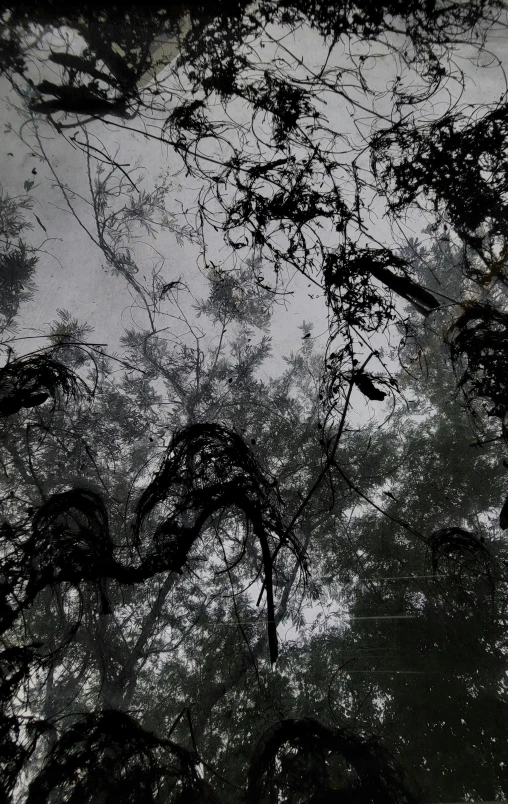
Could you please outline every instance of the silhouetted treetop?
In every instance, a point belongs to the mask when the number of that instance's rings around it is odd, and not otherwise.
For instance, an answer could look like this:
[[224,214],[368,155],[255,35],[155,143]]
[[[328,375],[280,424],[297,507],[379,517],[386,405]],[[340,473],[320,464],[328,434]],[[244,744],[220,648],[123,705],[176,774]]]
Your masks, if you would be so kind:
[[51,397],[55,403],[60,399],[77,398],[79,394],[90,393],[86,383],[69,367],[55,358],[56,350],[50,350],[46,353],[27,356],[8,361],[0,370],[0,416],[6,417],[15,414],[24,408],[28,409],[42,404]]
[[459,527],[447,527],[433,532],[429,540],[431,551],[433,573],[440,573],[446,569],[460,581],[462,575],[470,571],[482,574],[494,590],[494,581],[492,577],[493,563],[493,558],[487,546],[482,538]]
[[319,803],[330,802],[336,803],[359,800],[367,802],[399,802],[409,804],[416,800],[405,786],[401,773],[391,757],[376,739],[363,738],[346,729],[328,727],[313,718],[302,720],[288,719],[276,723],[263,734],[254,751],[249,771],[249,782],[246,800],[249,804],[258,804],[270,800],[295,801]]
[[488,414],[504,421],[508,408],[508,389],[507,385],[508,357],[508,315],[490,304],[475,303],[465,304],[461,314],[454,322],[448,334],[451,357],[460,373],[459,384],[470,403],[475,399],[488,400],[491,404]]
[[[290,548],[305,569],[305,554],[297,539],[285,525],[281,513],[281,501],[278,496],[276,481],[267,479],[252,451],[238,434],[218,424],[193,424],[175,435],[168,448],[167,456],[153,481],[146,488],[137,505],[134,532],[136,544],[140,543],[142,527],[155,507],[162,502],[168,511],[158,515],[159,522],[152,536],[156,557],[147,556],[146,563],[157,565],[162,560],[167,568],[177,572],[181,570],[193,545],[207,521],[218,512],[236,508],[243,512],[261,546],[262,561],[267,599],[267,618],[271,660],[275,663],[277,656],[277,645],[273,585],[273,560],[281,547]],[[235,564],[245,555],[247,535]]]
[[40,561],[47,567],[58,571],[59,579],[71,580],[75,577],[83,578],[87,572],[92,579],[106,575],[112,571],[113,545],[109,532],[108,515],[105,504],[99,495],[92,490],[75,488],[52,496],[35,513],[32,523],[33,534],[30,552],[37,565]]
[[30,785],[26,804],[44,801],[51,802],[60,800],[63,795],[67,801],[91,804],[99,800],[109,804],[122,800],[133,804],[155,801],[158,795],[167,794],[173,785],[168,786],[168,781],[182,779],[190,786],[197,777],[195,768],[196,756],[169,739],[162,739],[145,730],[130,716],[122,712],[113,710],[104,710],[83,717],[65,731],[52,748],[41,771]]

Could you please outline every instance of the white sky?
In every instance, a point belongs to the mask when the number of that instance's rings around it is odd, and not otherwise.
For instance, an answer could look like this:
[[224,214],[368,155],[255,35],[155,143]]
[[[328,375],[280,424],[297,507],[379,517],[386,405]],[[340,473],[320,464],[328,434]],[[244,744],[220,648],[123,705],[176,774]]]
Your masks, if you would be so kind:
[[[43,247],[36,278],[38,290],[33,301],[23,306],[18,336],[47,332],[49,323],[56,318],[58,308],[64,308],[94,326],[93,339],[115,350],[124,327],[144,326],[145,320],[133,306],[132,294],[122,277],[114,276],[109,268],[104,268],[105,258],[68,210],[49,167],[36,156],[39,147],[20,109],[22,104],[6,80],[0,80],[0,96],[3,100],[1,125],[9,124],[13,129],[3,134],[0,183],[5,191],[14,196],[25,194],[24,181],[35,181],[29,192],[34,204],[32,212],[27,215],[34,225],[32,242]],[[167,209],[194,208],[199,183],[181,173],[181,161],[169,147],[98,121],[88,125],[92,143],[102,143],[112,155],[118,151],[121,164],[138,165],[145,167],[143,187],[149,191],[163,172],[173,176],[173,189],[167,200]],[[304,319],[314,323],[313,335],[324,348],[328,331],[323,299],[308,297],[316,292],[305,280],[296,275],[290,287],[294,292],[289,305],[276,307],[272,332],[277,353],[284,354],[301,347],[301,332],[298,328]],[[165,234],[137,250],[140,278],[144,269],[150,271],[156,248],[165,261],[164,275],[167,282],[182,277],[199,297],[207,291],[198,269],[199,247],[192,244],[178,245],[173,235]],[[88,197],[85,156],[54,133],[42,117],[38,119],[41,140],[60,181],[79,194]],[[502,70],[498,66],[481,70],[468,64],[468,91],[462,100],[471,103],[496,99],[505,89]],[[326,53],[317,35],[307,31],[293,41],[288,36],[283,45],[296,49],[309,67],[318,69]],[[325,99],[325,112],[332,126],[347,133],[352,132],[352,122],[347,104],[339,104],[336,96]],[[226,258],[229,253],[210,228],[207,247],[216,262]],[[73,205],[82,222],[93,231],[93,220],[86,202],[75,197]],[[388,60],[384,72],[376,67],[371,78],[382,88],[392,78],[395,67]],[[492,39],[492,50],[504,61],[507,51],[506,32],[498,31]],[[389,228],[379,216],[372,220],[376,236],[390,245]],[[413,217],[407,221],[406,234],[418,236],[425,222]],[[335,58],[337,64],[347,64],[347,60],[338,48]],[[271,44],[267,40],[261,58],[269,60]],[[236,114],[248,113],[241,104],[234,107]],[[39,69],[33,80],[54,76],[42,74]],[[46,234],[37,221],[35,214],[46,229]]]
[[[3,134],[3,157],[0,170],[0,183],[11,196],[25,196],[24,181],[34,181],[28,193],[33,202],[33,210],[26,215],[33,225],[33,233],[25,238],[42,248],[36,276],[37,292],[33,300],[23,306],[18,336],[48,332],[48,326],[57,316],[57,309],[68,309],[75,317],[88,321],[94,328],[93,341],[106,343],[110,349],[116,349],[124,328],[147,325],[145,318],[136,307],[137,302],[123,278],[113,274],[101,252],[70,212],[47,164],[37,157],[38,145],[27,124],[22,131],[25,144],[20,141],[18,134],[24,119],[15,107],[20,107],[20,102],[5,81],[0,81],[0,95],[3,99],[1,125],[10,124],[13,129]],[[89,126],[92,144],[100,145],[96,135],[111,155],[119,149],[119,162],[146,168],[138,174],[144,177],[140,187],[150,192],[162,172],[174,175],[172,191],[166,202],[167,209],[177,211],[182,207],[194,207],[198,184],[180,175],[181,161],[167,146],[154,142],[147,143],[139,135],[108,128],[99,121]],[[136,251],[139,274],[149,276],[153,262],[164,258],[164,281],[182,278],[199,298],[207,293],[207,285],[198,268],[200,253],[198,245],[187,242],[181,247],[172,233],[163,233],[155,241],[146,237]],[[294,293],[290,306],[277,304],[272,335],[282,354],[300,346],[301,332],[297,329],[304,319],[316,322],[315,335],[319,334],[324,347],[327,331],[324,302],[310,299],[305,292],[308,283],[296,275],[289,286]],[[88,197],[85,156],[62,139],[41,118],[39,122],[41,142],[60,181],[76,192]],[[94,223],[89,205],[75,196],[72,204],[81,221],[94,233]],[[206,242],[216,262],[225,259],[229,253],[218,235]],[[42,229],[35,214],[46,229]],[[33,347],[27,343],[27,352]]]

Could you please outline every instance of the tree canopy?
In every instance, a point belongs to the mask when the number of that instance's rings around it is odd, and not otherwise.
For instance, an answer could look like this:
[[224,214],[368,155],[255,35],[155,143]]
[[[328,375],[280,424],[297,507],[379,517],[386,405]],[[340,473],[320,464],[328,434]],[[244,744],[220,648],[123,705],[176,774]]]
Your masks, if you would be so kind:
[[[369,2],[191,0],[181,3],[2,3],[0,18],[0,57],[7,167],[0,191],[0,565],[0,800],[8,802],[245,802],[405,804],[506,799],[506,644],[508,339],[506,197],[508,92],[500,43],[506,35],[506,5],[500,0]],[[279,345],[291,311],[302,298],[309,311],[289,349]],[[108,287],[107,319],[96,342],[92,306]],[[83,293],[83,278],[94,276],[94,298]],[[49,288],[56,272],[63,303]]]

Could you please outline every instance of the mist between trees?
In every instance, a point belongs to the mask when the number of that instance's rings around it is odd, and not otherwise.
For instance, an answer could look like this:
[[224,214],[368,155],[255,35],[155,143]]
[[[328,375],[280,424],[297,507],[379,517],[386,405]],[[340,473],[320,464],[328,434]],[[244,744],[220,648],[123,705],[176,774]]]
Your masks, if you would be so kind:
[[4,98],[0,210],[0,474],[1,530],[0,801],[9,802],[324,804],[494,801],[508,798],[506,647],[508,489],[507,176],[506,6],[493,0],[356,2],[219,0],[211,5],[192,1],[168,4],[2,4],[0,54]]

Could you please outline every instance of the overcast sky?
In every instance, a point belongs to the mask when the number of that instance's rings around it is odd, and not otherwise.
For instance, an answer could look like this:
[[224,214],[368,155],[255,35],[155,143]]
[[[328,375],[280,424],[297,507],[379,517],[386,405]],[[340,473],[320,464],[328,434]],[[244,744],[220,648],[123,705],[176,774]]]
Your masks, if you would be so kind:
[[[92,241],[86,229],[95,235],[93,217],[89,202],[87,167],[84,154],[55,133],[42,117],[37,120],[40,141],[34,136],[32,121],[26,122],[21,99],[14,94],[7,81],[0,79],[0,90],[2,99],[3,156],[1,170],[1,186],[10,196],[26,196],[25,182],[33,182],[28,191],[34,207],[26,216],[33,226],[33,233],[26,238],[42,249],[36,275],[37,292],[33,300],[22,307],[18,336],[47,333],[49,324],[56,318],[58,309],[65,309],[94,327],[94,340],[108,344],[109,349],[116,349],[124,328],[146,326],[145,315],[138,309],[138,300],[123,278],[114,274],[108,266],[101,251]],[[129,170],[138,165],[135,178],[139,189],[151,191],[162,176],[170,176],[165,208],[180,215],[177,220],[183,224],[182,209],[194,210],[199,183],[183,175],[181,160],[169,147],[127,131],[97,121],[88,125],[91,146],[105,150],[113,157],[118,151],[120,163]],[[207,285],[200,270],[202,263],[199,244],[187,241],[181,246],[171,232],[164,232],[154,239],[145,236],[135,247],[140,280],[149,276],[153,266],[164,263],[163,272],[166,281],[182,278],[198,298],[206,294]],[[325,306],[322,299],[308,297],[317,293],[300,277],[295,275],[288,286],[287,304],[277,304],[274,319],[273,336],[279,353],[287,353],[300,346],[302,334],[298,328],[304,319],[316,323],[314,334],[324,346],[327,331]],[[207,237],[207,249],[215,262],[219,263],[230,255],[221,238],[210,230]],[[52,171],[69,190],[75,216],[71,213]],[[38,156],[41,144],[50,161],[51,168]],[[28,343],[21,351],[30,351],[33,343]],[[83,140],[82,133],[78,131],[77,140]],[[185,293],[180,299],[185,307]]]
[[[4,134],[1,173],[2,188],[12,196],[26,195],[26,182],[34,182],[27,191],[33,202],[33,211],[27,216],[34,226],[31,241],[42,248],[36,279],[38,290],[32,302],[24,305],[18,336],[45,333],[61,308],[94,326],[94,340],[107,344],[110,350],[116,349],[124,327],[144,327],[146,321],[125,281],[106,266],[104,256],[87,234],[86,227],[93,233],[94,224],[89,203],[88,178],[84,154],[55,133],[43,118],[38,118],[39,143],[34,135],[32,121],[26,120],[21,101],[5,79],[0,82]],[[139,164],[139,187],[150,192],[163,175],[169,177],[171,188],[166,199],[167,209],[176,213],[194,208],[200,183],[187,177],[181,172],[182,163],[170,147],[97,120],[88,126],[91,144],[119,157],[128,170]],[[288,304],[276,307],[272,334],[278,355],[300,348],[302,333],[298,328],[304,319],[314,324],[313,335],[324,348],[328,331],[324,302],[302,277],[295,276],[289,287]],[[145,239],[137,247],[136,253],[140,279],[149,275],[153,265],[164,263],[163,271],[167,282],[182,277],[197,297],[205,294],[206,287],[199,269],[200,251],[198,244],[178,245],[173,234],[164,232],[154,240]],[[462,60],[460,65],[468,70],[468,90],[461,103],[495,100],[505,90],[503,73],[492,58],[492,68],[481,70]],[[309,66],[318,68],[325,55],[317,36],[307,31],[292,43]],[[351,135],[352,123],[347,104],[340,105],[335,95],[331,103],[324,99],[325,112],[332,126]],[[207,232],[207,248],[214,261],[229,260],[230,251],[223,245],[221,237],[209,228]],[[372,222],[378,237],[390,244],[388,227],[381,217],[382,210],[374,207]],[[492,39],[491,48],[503,61],[508,41],[501,31]],[[419,236],[426,222],[414,216],[406,220],[406,235]],[[381,88],[391,80],[393,65],[387,60],[385,74],[377,68],[373,80]],[[73,215],[56,183],[53,171],[72,192]],[[39,156],[41,144],[49,158],[52,169]],[[248,110],[239,104],[233,108],[236,115],[247,114]],[[264,43],[263,60],[270,57],[270,43]],[[338,63],[347,63],[339,48],[335,57]],[[52,76],[39,73],[33,75],[35,81]],[[491,57],[485,54],[483,63]],[[78,130],[77,139],[83,138]]]

